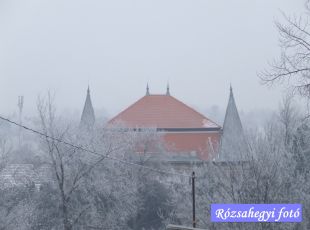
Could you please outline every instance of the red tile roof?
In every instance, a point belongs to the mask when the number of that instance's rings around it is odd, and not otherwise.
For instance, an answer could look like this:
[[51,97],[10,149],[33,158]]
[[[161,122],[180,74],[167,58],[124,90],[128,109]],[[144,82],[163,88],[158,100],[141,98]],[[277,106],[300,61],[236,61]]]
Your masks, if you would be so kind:
[[112,119],[109,122],[109,124],[119,121],[124,122],[128,126],[133,128],[140,127],[169,128],[220,128],[220,126],[215,123],[190,107],[173,97],[169,95],[146,95]]

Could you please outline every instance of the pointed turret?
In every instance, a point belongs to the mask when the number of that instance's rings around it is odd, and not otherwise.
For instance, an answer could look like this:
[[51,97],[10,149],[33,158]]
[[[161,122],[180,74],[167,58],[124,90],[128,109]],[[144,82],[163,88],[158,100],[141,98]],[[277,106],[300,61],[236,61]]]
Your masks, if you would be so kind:
[[146,96],[149,96],[150,94],[149,90],[149,86],[147,82],[146,92]]
[[94,125],[95,121],[95,117],[94,110],[92,104],[90,94],[90,90],[88,85],[87,94],[83,111],[81,118],[80,124],[80,128],[88,130],[92,129]]
[[166,95],[169,96],[170,96],[170,90],[169,83],[167,84],[167,88]]
[[247,144],[245,138],[241,122],[237,108],[234,97],[232,88],[230,85],[230,93],[223,126],[223,132],[221,140],[221,144],[219,156],[219,160],[224,161],[243,161],[248,152]]

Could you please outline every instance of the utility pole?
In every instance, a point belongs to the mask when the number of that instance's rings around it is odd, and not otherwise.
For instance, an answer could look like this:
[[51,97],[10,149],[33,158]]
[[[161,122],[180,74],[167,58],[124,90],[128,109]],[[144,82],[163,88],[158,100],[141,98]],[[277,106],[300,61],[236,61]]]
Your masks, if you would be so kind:
[[192,198],[193,214],[193,228],[196,228],[196,218],[195,207],[196,209],[195,204],[195,173],[193,170],[192,175]]
[[[18,105],[17,103],[19,110],[19,123],[22,124],[22,113],[24,101],[24,97],[22,96],[18,96]],[[22,129],[20,126],[19,131],[19,147],[21,147],[21,135]]]
[[189,182],[191,182],[192,186],[192,214],[193,228],[189,227],[173,225],[169,224],[167,227],[167,230],[200,230],[204,230],[202,229],[197,229],[196,226],[196,218],[195,195],[195,173],[193,170],[191,178],[189,178]]

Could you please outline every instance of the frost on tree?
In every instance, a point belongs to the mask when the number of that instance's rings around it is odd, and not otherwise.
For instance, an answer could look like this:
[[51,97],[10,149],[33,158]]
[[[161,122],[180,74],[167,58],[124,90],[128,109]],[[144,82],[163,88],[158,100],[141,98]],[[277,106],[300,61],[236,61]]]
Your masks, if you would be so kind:
[[80,129],[87,131],[91,130],[94,126],[95,121],[95,117],[94,110],[92,104],[90,95],[90,91],[89,86],[87,90],[87,95],[83,111],[81,118],[80,125]]
[[221,139],[221,143],[219,155],[219,161],[240,161],[245,160],[245,156],[248,149],[243,130],[242,125],[237,108],[233,94],[232,87],[230,87],[230,94],[228,103],[226,111],[225,118],[223,126],[223,133]]

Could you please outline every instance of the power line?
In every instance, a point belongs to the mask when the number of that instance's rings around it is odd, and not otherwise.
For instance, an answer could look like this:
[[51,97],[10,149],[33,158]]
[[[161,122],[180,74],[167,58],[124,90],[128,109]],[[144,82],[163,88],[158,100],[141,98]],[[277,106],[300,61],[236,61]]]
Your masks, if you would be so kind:
[[189,178],[192,178],[192,176],[173,172],[169,171],[162,170],[142,165],[132,162],[127,161],[113,157],[110,156],[106,154],[105,155],[98,153],[98,152],[87,149],[80,146],[75,145],[71,143],[48,135],[34,129],[30,128],[26,126],[13,121],[0,115],[0,119],[7,122],[24,129],[28,131],[44,137],[51,140],[55,141],[74,148],[81,150],[81,151],[90,153],[99,156],[103,157],[125,164],[133,166],[138,167],[155,172],[165,174]]

